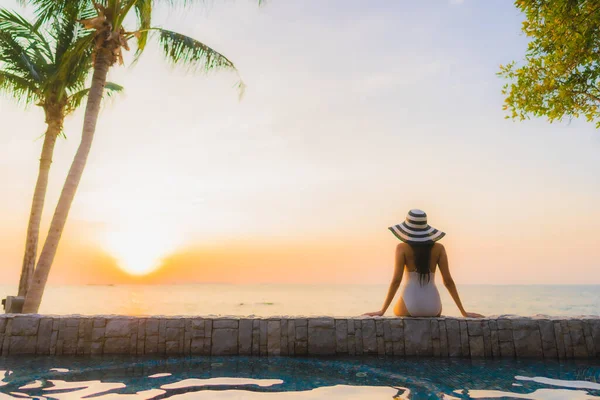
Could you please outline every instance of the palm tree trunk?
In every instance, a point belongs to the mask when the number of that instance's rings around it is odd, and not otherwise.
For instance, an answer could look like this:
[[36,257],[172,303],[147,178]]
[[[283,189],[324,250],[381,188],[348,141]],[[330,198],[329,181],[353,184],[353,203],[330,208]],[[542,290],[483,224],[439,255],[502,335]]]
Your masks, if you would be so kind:
[[37,253],[37,249],[40,225],[48,183],[48,179],[56,140],[62,128],[62,116],[52,116],[47,110],[46,115],[47,128],[42,149],[40,160],[39,171],[33,197],[27,232],[25,250],[22,267],[19,285],[18,296],[26,296],[27,291],[33,275]]
[[39,308],[47,280],[68,215],[90,151],[95,131],[108,70],[112,63],[112,55],[110,49],[101,48],[97,50],[91,86],[86,107],[81,142],[75,156],[64,185],[55,211],[50,226],[49,232],[33,275],[33,279],[28,291],[23,308],[23,313],[37,313]]

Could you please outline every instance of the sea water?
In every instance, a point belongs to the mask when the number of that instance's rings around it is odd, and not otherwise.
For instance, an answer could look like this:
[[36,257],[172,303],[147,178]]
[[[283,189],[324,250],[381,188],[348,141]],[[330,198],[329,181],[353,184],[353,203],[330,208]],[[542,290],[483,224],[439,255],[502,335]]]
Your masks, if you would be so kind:
[[[177,285],[109,285],[47,286],[39,312],[52,314],[189,315],[212,315],[265,316],[288,315],[317,316],[355,316],[380,309],[387,292],[387,285],[316,285],[264,284],[260,285],[232,284],[181,284]],[[515,314],[524,316],[540,314],[558,316],[600,315],[600,285],[459,285],[458,290],[466,310],[489,315]],[[443,315],[458,316],[459,312],[447,291],[441,285],[440,290],[443,307]],[[16,286],[0,286],[0,296],[15,295]],[[386,315],[392,315],[392,305]]]

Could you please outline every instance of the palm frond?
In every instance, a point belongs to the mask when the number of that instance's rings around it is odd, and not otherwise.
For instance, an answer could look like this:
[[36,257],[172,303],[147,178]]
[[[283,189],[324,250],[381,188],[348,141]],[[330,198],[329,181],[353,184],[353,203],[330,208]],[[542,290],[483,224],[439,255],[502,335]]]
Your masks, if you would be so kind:
[[171,31],[166,30],[159,28],[153,28],[161,34],[159,40],[163,51],[168,60],[174,65],[182,64],[194,70],[200,69],[207,71],[215,69],[223,69],[232,70],[237,72],[235,65],[226,57],[210,47],[190,37]]
[[139,26],[139,30],[136,34],[137,44],[137,49],[135,54],[134,63],[138,60],[145,48],[147,43],[150,27],[151,29],[152,0],[137,0],[135,4],[135,10],[138,21]]
[[0,70],[0,91],[20,101],[22,101],[26,104],[30,104],[38,101],[39,99],[37,88],[34,83],[27,79],[15,74]]
[[18,0],[23,5],[33,5],[35,8],[35,12],[40,21],[46,22],[51,20],[57,16],[61,15],[67,8],[75,6],[81,8],[91,9],[93,6],[93,0]]
[[[230,70],[235,72],[239,78],[239,73],[233,62],[223,55],[207,45],[192,38],[175,32],[166,30],[159,28],[152,28],[160,33],[159,41],[162,47],[163,52],[172,65],[182,64],[194,71],[203,70],[206,72],[213,70]],[[245,89],[245,85],[240,77],[239,81],[236,85],[241,97]]]
[[8,32],[0,31],[0,63],[4,63],[3,68],[15,72],[19,72],[24,78],[39,82],[41,78],[40,72],[34,61],[35,55],[27,46],[27,42],[21,43]]
[[57,64],[56,78],[63,80],[67,84],[75,84],[85,79],[91,68],[94,39],[94,32],[85,32],[85,34],[76,39],[65,51]]
[[14,38],[20,38],[27,41],[31,45],[35,45],[36,49],[48,60],[52,60],[52,52],[49,44],[44,36],[40,31],[40,24],[38,20],[33,24],[17,13],[8,10],[4,8],[0,8],[0,31],[8,33]]
[[[80,106],[88,94],[90,89],[86,88],[72,94],[67,100],[66,116],[71,113]],[[117,94],[122,93],[124,89],[123,86],[117,84],[112,82],[107,82],[104,89],[104,95],[106,98],[110,98]]]

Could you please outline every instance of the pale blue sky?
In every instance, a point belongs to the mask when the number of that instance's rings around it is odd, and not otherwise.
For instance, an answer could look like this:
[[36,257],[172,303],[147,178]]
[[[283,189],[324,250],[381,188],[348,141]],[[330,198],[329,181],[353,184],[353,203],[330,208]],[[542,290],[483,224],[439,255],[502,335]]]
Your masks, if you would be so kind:
[[[105,104],[94,145],[71,216],[65,240],[88,242],[121,259],[129,247],[156,247],[159,257],[194,247],[239,242],[304,246],[332,242],[364,247],[364,254],[373,253],[374,280],[388,278],[390,253],[379,254],[396,243],[385,227],[401,221],[409,208],[420,207],[429,213],[432,223],[449,234],[445,240],[461,266],[456,275],[467,282],[533,283],[600,283],[600,265],[595,248],[600,241],[596,228],[600,223],[600,135],[592,124],[579,121],[550,124],[543,120],[516,122],[504,119],[501,79],[496,76],[499,64],[523,57],[527,39],[520,34],[522,17],[510,1],[312,1],[272,0],[259,9],[252,1],[213,1],[206,6],[176,11],[159,10],[155,23],[202,40],[235,61],[248,88],[243,99],[238,102],[233,74],[192,75],[166,65],[153,45],[135,67],[114,67],[109,79],[125,86],[126,94]],[[9,100],[0,98],[0,181],[5,195],[1,196],[0,262],[12,269],[10,281],[16,278],[41,141],[34,141],[44,131],[42,114],[34,107],[26,112]],[[80,137],[82,115],[80,111],[66,122],[67,137],[57,147],[46,216],[51,212]],[[363,281],[357,265],[352,273],[332,273],[337,280]],[[342,257],[333,270],[342,272],[349,261]],[[13,9],[17,1],[0,0],[0,5]]]

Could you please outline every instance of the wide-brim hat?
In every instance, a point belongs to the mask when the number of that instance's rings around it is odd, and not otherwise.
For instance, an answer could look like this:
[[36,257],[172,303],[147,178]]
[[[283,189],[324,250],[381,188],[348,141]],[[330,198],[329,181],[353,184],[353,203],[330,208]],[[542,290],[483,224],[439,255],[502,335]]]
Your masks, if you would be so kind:
[[401,223],[388,228],[399,240],[411,244],[422,244],[433,243],[439,240],[445,236],[445,233],[430,226],[427,222],[427,215],[423,210],[413,209],[408,212],[406,219]]

